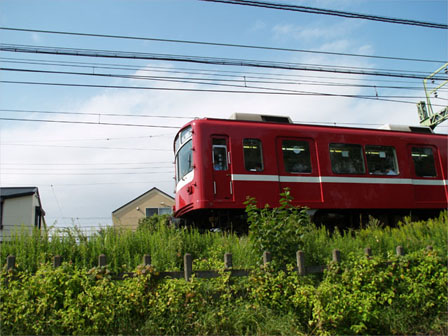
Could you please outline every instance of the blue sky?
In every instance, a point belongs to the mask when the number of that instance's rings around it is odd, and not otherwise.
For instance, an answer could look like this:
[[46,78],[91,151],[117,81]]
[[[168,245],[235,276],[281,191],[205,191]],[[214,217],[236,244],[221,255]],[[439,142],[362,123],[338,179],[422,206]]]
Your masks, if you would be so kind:
[[[183,82],[166,82],[131,79],[1,71],[0,80],[107,85],[236,90],[242,88],[218,86],[224,78],[233,80],[232,84],[347,95],[410,96],[406,103],[337,97],[268,95],[95,88],[0,83],[0,115],[4,118],[145,124],[172,126],[167,129],[158,128],[10,121],[0,120],[0,186],[39,186],[49,224],[93,226],[110,224],[110,213],[155,185],[170,194],[174,189],[171,144],[176,129],[194,117],[226,117],[235,112],[242,112],[289,115],[294,121],[343,124],[347,123],[362,127],[376,127],[384,123],[419,124],[415,104],[423,96],[422,81],[373,76],[347,75],[305,71],[290,71],[244,67],[214,66],[180,62],[94,58],[8,52],[0,52],[1,68],[13,68],[110,74],[183,77]],[[190,0],[88,1],[42,1],[0,0],[0,27],[130,36],[262,46],[306,50],[433,60],[448,62],[448,34],[445,30],[327,16]],[[74,36],[0,30],[0,41],[4,44],[214,57],[272,62],[283,62],[335,67],[356,67],[362,70],[378,71],[401,70],[408,72],[430,74],[444,63],[403,61],[306,53],[148,41]],[[447,24],[447,1],[386,1],[342,0],[338,1],[281,1],[286,3],[351,12]],[[29,113],[5,110],[29,110],[84,113],[80,115]],[[213,76],[213,85],[185,83],[187,79],[210,81]],[[383,86],[403,86],[415,89],[390,89]],[[61,66],[61,62],[78,62],[77,66]],[[447,133],[447,126],[442,124],[436,131]],[[132,115],[110,117],[106,113]],[[131,67],[127,70],[117,69],[117,65]],[[446,91],[440,90],[439,97],[446,97]],[[370,85],[365,88],[347,84]]]

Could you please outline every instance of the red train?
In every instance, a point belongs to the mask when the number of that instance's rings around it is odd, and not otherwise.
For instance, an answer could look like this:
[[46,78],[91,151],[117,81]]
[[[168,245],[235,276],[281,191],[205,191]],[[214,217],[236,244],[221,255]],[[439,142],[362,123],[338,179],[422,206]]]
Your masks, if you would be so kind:
[[174,144],[176,175],[176,201],[174,216],[199,227],[231,225],[235,227],[243,223],[246,196],[255,197],[261,208],[268,204],[272,207],[279,206],[279,195],[285,187],[289,187],[295,205],[308,207],[317,221],[341,217],[351,222],[362,215],[378,215],[389,219],[394,216],[412,213],[433,215],[448,207],[448,135],[434,134],[428,127],[401,126],[396,129],[367,129],[293,124],[288,117],[267,116],[250,114],[235,114],[229,119],[196,119],[185,125],[177,134]]

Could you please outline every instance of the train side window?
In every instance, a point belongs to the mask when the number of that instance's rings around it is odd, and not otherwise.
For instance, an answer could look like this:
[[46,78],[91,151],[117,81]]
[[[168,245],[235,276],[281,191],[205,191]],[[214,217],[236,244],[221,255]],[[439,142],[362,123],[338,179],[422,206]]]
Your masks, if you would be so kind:
[[285,170],[290,173],[311,173],[311,163],[309,146],[308,142],[304,141],[292,140],[282,140],[282,151]]
[[213,139],[212,150],[213,155],[212,157],[214,170],[219,171],[224,171],[228,170],[227,153],[227,149],[226,140],[224,139],[215,138]]
[[415,174],[420,177],[436,177],[436,171],[434,158],[433,149],[429,147],[412,147],[411,153],[414,164]]
[[330,157],[332,169],[333,173],[342,174],[365,174],[365,167],[363,157],[362,146],[355,144],[347,144],[333,143],[329,145],[330,153]]
[[378,175],[398,175],[399,173],[397,161],[396,156],[395,148],[391,146],[384,146],[366,145],[365,147],[367,163],[369,174]]
[[251,171],[263,171],[264,167],[263,166],[262,145],[260,139],[243,139],[243,149],[245,166],[246,170]]

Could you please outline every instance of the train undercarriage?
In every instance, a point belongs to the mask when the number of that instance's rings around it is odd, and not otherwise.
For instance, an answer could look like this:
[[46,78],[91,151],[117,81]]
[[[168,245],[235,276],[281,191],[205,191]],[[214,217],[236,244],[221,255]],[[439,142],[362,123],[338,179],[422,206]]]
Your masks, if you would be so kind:
[[[408,217],[413,221],[425,220],[438,217],[442,209],[308,209],[307,211],[312,222],[319,226],[326,226],[331,232],[336,227],[341,230],[363,228],[373,221],[378,225],[385,226],[395,226],[401,221]],[[190,212],[187,216],[181,218],[176,221],[179,226],[188,227],[195,227],[202,231],[230,231],[240,233],[246,233],[250,230],[247,220],[247,215],[244,209],[205,209]]]

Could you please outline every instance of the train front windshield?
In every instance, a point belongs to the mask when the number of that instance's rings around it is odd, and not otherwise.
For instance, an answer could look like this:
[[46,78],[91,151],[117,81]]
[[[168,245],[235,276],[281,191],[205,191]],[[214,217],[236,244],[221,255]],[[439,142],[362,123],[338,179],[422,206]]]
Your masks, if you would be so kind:
[[177,182],[183,178],[186,175],[193,170],[192,140],[192,132],[191,127],[187,127],[186,129],[182,130],[175,140],[175,150],[176,160],[175,158],[176,166],[176,178]]

